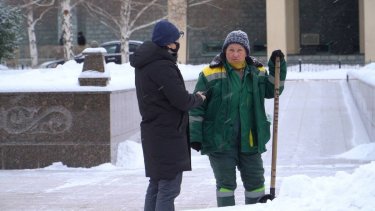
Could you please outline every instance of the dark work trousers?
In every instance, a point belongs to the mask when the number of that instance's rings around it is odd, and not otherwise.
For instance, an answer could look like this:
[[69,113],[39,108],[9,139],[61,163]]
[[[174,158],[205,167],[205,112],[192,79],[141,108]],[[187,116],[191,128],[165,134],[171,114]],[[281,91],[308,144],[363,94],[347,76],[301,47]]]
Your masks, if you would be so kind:
[[168,180],[155,180],[150,177],[149,184],[146,194],[144,211],[175,211],[174,202],[175,198],[179,195],[181,189],[182,177],[182,172],[179,172],[174,179]]
[[208,154],[211,166],[213,170],[215,176],[217,188],[218,192],[222,188],[228,189],[233,191],[237,188],[236,179],[236,166],[240,172],[241,177],[244,187],[247,192],[251,192],[260,188],[264,187],[264,174],[263,161],[260,153],[249,153],[241,152],[240,146],[241,144],[241,137],[239,115],[238,115],[235,121],[234,130],[235,128],[231,149],[223,152],[216,152]]
[[247,153],[243,153],[236,149],[224,152],[220,152],[210,153],[209,156],[210,163],[214,173],[216,179],[217,189],[224,188],[234,191],[237,187],[236,180],[236,167],[239,169],[243,185],[246,191],[253,191],[264,186],[264,173],[263,162],[260,153],[253,154]]

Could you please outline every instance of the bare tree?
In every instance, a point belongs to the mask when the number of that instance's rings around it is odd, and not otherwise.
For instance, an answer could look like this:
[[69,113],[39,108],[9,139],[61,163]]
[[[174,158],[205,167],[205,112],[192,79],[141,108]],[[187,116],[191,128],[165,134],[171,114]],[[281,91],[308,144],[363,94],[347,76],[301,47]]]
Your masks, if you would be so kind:
[[[166,4],[160,4],[161,0],[152,0],[148,1],[140,0],[116,0],[120,5],[120,14],[116,13],[113,13],[113,11],[107,11],[106,8],[99,6],[95,0],[89,0],[82,3],[88,10],[104,19],[101,23],[105,25],[109,28],[116,34],[120,37],[121,45],[122,63],[128,62],[129,54],[128,44],[131,35],[136,31],[150,26],[161,20],[169,17],[169,16],[178,18],[182,15],[186,16],[187,12],[186,13],[187,7],[186,6],[181,9],[180,8],[176,14],[167,14],[174,11],[173,9],[168,9]],[[183,1],[188,2],[188,6],[191,7],[198,6],[202,4],[208,4],[215,0],[185,0],[173,1],[169,0],[168,2],[176,6],[173,8],[179,8],[177,4]],[[149,9],[158,9],[161,11],[159,16],[152,19],[145,23],[141,23],[139,20]],[[177,24],[182,29],[186,29],[186,20],[183,24]]]
[[67,60],[73,59],[74,55],[73,48],[73,42],[72,23],[72,16],[71,12],[74,7],[83,2],[83,0],[72,0],[74,1],[68,0],[60,0],[60,5],[62,21],[62,38],[64,49],[64,59]]
[[[87,9],[92,12],[107,20],[107,23],[101,22],[114,31],[120,37],[121,45],[122,63],[128,62],[129,56],[129,41],[131,34],[138,30],[148,27],[163,19],[167,18],[166,13],[166,7],[157,3],[161,0],[142,1],[124,0],[120,0],[116,1],[120,4],[120,14],[114,14],[108,11],[96,4],[96,1],[85,1],[84,4]],[[151,8],[157,8],[161,10],[161,15],[158,17],[148,22],[140,25],[137,21],[141,18],[143,14]]]
[[[43,17],[46,13],[52,9],[55,2],[55,0],[23,0],[18,5],[14,5],[17,7],[15,8],[21,9],[25,11],[25,15],[24,16],[26,19],[28,36],[29,40],[29,49],[31,61],[31,65],[32,67],[36,67],[38,63],[38,52],[36,40],[37,40],[35,32],[35,26]],[[35,14],[37,13],[38,15]]]

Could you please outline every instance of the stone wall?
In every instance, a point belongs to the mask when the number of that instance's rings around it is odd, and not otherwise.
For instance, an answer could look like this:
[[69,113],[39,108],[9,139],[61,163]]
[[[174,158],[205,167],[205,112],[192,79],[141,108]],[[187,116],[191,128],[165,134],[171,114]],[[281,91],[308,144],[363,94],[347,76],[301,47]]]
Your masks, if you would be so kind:
[[76,167],[89,167],[108,162],[116,163],[117,142],[123,141],[139,128],[140,118],[135,98],[134,89],[115,92],[94,92],[50,93],[0,93],[0,169],[16,169],[44,167],[60,161],[69,166]]

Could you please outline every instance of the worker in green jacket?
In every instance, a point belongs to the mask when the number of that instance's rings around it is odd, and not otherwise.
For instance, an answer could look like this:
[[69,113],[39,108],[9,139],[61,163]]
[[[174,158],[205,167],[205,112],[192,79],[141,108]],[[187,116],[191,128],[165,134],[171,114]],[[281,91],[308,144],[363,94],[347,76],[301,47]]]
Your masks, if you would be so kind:
[[218,207],[235,205],[235,199],[234,192],[237,186],[236,181],[236,166],[240,172],[245,190],[245,204],[251,204],[256,203],[259,197],[265,195],[263,162],[260,154],[266,151],[265,145],[270,140],[270,122],[267,118],[264,104],[265,98],[274,98],[274,80],[275,58],[279,57],[281,62],[280,79],[280,94],[282,93],[287,70],[283,52],[279,49],[273,52],[268,63],[269,69],[269,74],[264,66],[249,55],[250,49],[248,37],[245,32],[240,30],[229,32],[223,44],[222,51],[200,74],[194,92],[203,91],[206,95],[206,101],[200,106],[189,111],[190,139],[192,148],[208,156],[215,176],[217,189],[216,194]]

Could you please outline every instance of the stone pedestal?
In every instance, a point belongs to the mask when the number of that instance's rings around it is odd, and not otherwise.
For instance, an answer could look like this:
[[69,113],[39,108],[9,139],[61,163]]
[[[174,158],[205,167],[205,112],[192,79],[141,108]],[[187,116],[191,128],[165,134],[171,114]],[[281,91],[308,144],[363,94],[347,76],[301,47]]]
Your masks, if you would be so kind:
[[94,166],[111,161],[110,155],[111,151],[110,146],[111,135],[110,130],[110,93],[106,92],[78,92],[76,93],[0,93],[0,103],[0,169],[11,169],[38,168],[50,165],[54,162],[62,162],[66,165],[73,167],[89,167]]
[[82,72],[78,79],[79,81],[80,86],[107,86],[108,83],[110,79],[110,75],[108,71],[106,71],[105,66],[105,62],[104,55],[107,51],[103,48],[87,48],[82,52],[85,56]]
[[0,169],[24,169],[41,168],[50,165],[54,162],[60,162],[70,167],[90,167],[105,163],[116,163],[117,157],[118,144],[127,140],[138,131],[141,118],[139,113],[135,89],[129,90],[77,92],[66,92],[0,93]]

